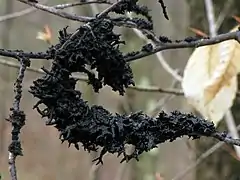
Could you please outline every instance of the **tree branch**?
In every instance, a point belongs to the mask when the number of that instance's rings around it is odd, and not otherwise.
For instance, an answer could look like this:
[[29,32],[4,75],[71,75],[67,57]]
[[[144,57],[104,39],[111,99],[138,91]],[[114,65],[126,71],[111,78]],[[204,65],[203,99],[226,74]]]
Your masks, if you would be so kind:
[[34,59],[49,59],[53,58],[47,53],[41,52],[25,52],[21,50],[12,50],[0,49],[0,56],[11,57],[17,59],[20,57],[24,57]]
[[163,43],[160,45],[158,45],[153,49],[149,52],[141,52],[136,55],[130,56],[126,58],[126,61],[130,62],[147,56],[152,55],[160,51],[173,49],[186,48],[195,48],[203,46],[211,45],[219,43],[224,41],[231,40],[237,40],[239,43],[240,39],[240,31],[235,31],[237,32],[228,32],[230,33],[221,34],[211,38],[207,38],[199,39],[197,40],[193,39],[189,41],[187,39],[179,42],[173,42]]
[[[31,7],[29,8],[28,8],[24,10],[17,12],[13,12],[15,13],[8,14],[1,16],[0,17],[0,22],[15,18],[26,15],[27,14],[31,13],[37,10],[36,9],[36,8]],[[44,4],[48,1],[46,0],[43,2],[42,3]]]
[[85,22],[89,22],[91,20],[95,18],[85,16],[81,16],[73,15],[69,13],[62,11],[59,10],[54,7],[51,7],[37,3],[31,2],[27,0],[19,0],[17,1],[22,2],[22,3],[27,4],[36,8],[43,11],[59,16],[63,18],[75,21]]
[[[240,37],[240,31],[235,31],[237,32],[231,32],[223,34],[221,34],[211,38],[206,38],[195,40],[189,41],[191,42],[184,41],[176,42],[162,43],[161,45],[157,45],[156,47],[149,52],[144,51],[140,52],[135,55],[131,56],[126,56],[125,60],[128,62],[134,61],[144,57],[152,55],[160,51],[173,49],[190,48],[195,48],[203,46],[211,45],[219,43],[224,41],[231,40],[235,40],[239,41]],[[18,56],[22,56],[27,57],[33,59],[49,59],[53,58],[47,53],[41,52],[32,53],[34,52],[25,52],[17,50],[10,50],[0,49],[0,56],[10,57],[17,58]]]
[[22,152],[21,144],[19,138],[19,136],[21,129],[25,124],[25,114],[24,112],[20,110],[20,103],[22,95],[22,85],[24,77],[24,74],[27,67],[30,66],[30,60],[24,57],[23,58],[19,58],[21,65],[19,69],[19,73],[15,83],[14,84],[14,89],[15,95],[12,108],[10,108],[11,113],[8,119],[5,119],[10,122],[11,122],[12,126],[12,133],[11,131],[12,137],[12,141],[8,148],[9,154],[9,167],[10,173],[12,180],[17,180],[17,171],[15,163],[16,157],[20,155],[21,156],[23,155]]
[[88,0],[90,1],[83,2],[79,1],[81,2],[75,2],[71,3],[61,4],[53,6],[54,8],[59,9],[63,9],[71,7],[85,5],[97,3],[95,4],[111,4],[109,5],[113,4],[109,1],[103,0]]
[[[18,0],[18,1],[29,5],[34,7],[38,9],[49,13],[63,18],[65,19],[69,19],[70,20],[82,22],[86,23],[97,18],[94,17],[82,16],[74,15],[60,10],[58,10],[62,8],[60,8],[58,9],[53,6],[53,7],[48,6],[37,3],[31,2],[27,0]],[[134,27],[135,28],[142,29],[135,25],[137,24],[126,19],[120,20],[122,19],[111,19],[113,20],[115,25],[118,26],[124,26],[130,28]]]
[[213,137],[219,140],[220,141],[222,141],[226,143],[235,145],[240,146],[240,140],[238,139],[234,139],[230,136],[228,134],[220,133],[216,133],[212,134],[212,136]]

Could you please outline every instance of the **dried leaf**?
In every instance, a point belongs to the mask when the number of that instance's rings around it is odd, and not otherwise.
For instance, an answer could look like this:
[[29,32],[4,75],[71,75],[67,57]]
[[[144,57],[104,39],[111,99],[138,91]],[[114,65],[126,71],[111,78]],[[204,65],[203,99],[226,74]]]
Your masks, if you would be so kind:
[[213,72],[211,78],[207,81],[205,85],[204,92],[205,104],[208,104],[217,94],[221,89],[222,87],[231,85],[231,79],[237,75],[240,70],[240,65],[239,61],[240,55],[240,45],[237,41],[233,40],[229,40],[218,44],[216,47],[217,52],[215,53],[218,53],[218,63]]
[[[214,45],[206,46],[197,48],[192,54],[188,61],[187,65],[184,71],[184,75],[182,85],[184,93],[190,104],[192,104],[205,118],[210,120],[217,124],[222,118],[226,112],[232,105],[236,95],[237,89],[237,75],[240,70],[240,65],[239,61],[240,57],[240,45],[237,41],[233,40],[229,40]],[[236,27],[230,31],[236,31],[238,27]]]
[[37,39],[42,40],[48,43],[49,44],[51,44],[52,37],[52,33],[51,30],[48,25],[45,25],[44,28],[44,32],[38,32],[36,38]]

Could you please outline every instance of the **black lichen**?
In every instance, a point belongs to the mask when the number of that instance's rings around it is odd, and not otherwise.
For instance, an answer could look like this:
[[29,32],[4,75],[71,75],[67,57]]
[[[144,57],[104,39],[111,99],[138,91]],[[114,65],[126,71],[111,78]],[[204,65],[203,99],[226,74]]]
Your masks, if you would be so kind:
[[[120,95],[124,93],[124,87],[134,83],[131,69],[128,64],[124,59],[122,53],[119,49],[119,45],[123,43],[120,39],[119,35],[113,33],[113,25],[109,19],[97,19],[86,25],[79,28],[78,33],[71,42],[69,39],[73,35],[68,33],[66,29],[60,31],[59,44],[52,47],[49,52],[54,58],[51,70],[44,69],[45,75],[39,79],[35,80],[30,88],[30,93],[39,100],[34,107],[43,118],[47,118],[47,125],[53,125],[60,133],[60,138],[62,142],[67,141],[69,145],[73,144],[78,150],[81,143],[86,151],[97,151],[99,147],[102,147],[100,157],[96,159],[97,163],[103,163],[102,158],[105,153],[116,153],[124,156],[121,162],[127,161],[133,158],[137,159],[144,151],[148,151],[167,140],[172,141],[179,137],[186,135],[195,139],[201,136],[209,136],[217,131],[212,123],[190,114],[183,114],[179,112],[174,112],[168,115],[162,111],[156,119],[152,118],[140,112],[134,113],[127,115],[112,114],[101,106],[95,106],[89,107],[85,101],[81,97],[81,92],[75,89],[77,80],[71,77],[72,72],[79,72],[88,74],[89,82],[97,92],[104,85],[110,85],[115,91],[119,91]],[[125,144],[134,145],[135,149],[131,155],[125,152]],[[148,45],[143,49],[147,51],[152,51],[152,46]],[[40,109],[39,104],[44,104],[46,109]],[[95,69],[98,74],[97,78],[91,69]],[[90,69],[86,68],[88,64]]]
[[[35,107],[42,116],[48,118],[47,124],[54,125],[60,132],[60,138],[63,142],[68,141],[69,145],[74,144],[78,150],[80,142],[87,151],[96,151],[99,147],[103,147],[100,157],[96,159],[101,164],[103,155],[107,152],[112,153],[123,154],[124,156],[121,162],[136,158],[145,151],[148,151],[160,144],[168,140],[172,141],[179,137],[186,135],[195,139],[201,136],[209,136],[216,131],[213,123],[208,122],[195,116],[178,112],[173,112],[170,116],[161,111],[158,117],[154,119],[140,112],[129,115],[113,115],[102,107],[96,105],[89,107],[86,102],[82,100],[80,91],[75,90],[75,85],[76,81],[74,79],[65,77],[55,77],[49,74],[47,74],[42,78],[35,81],[30,91],[34,96],[39,98],[40,100]],[[124,148],[125,144],[131,144],[135,146],[133,154],[127,155]],[[38,106],[42,103],[47,107],[41,111]]]
[[148,21],[152,22],[152,18],[149,14],[149,10],[150,11],[146,6],[142,6],[137,4],[138,2],[138,0],[122,0],[112,11],[118,14],[125,14],[125,12],[133,12],[137,14],[138,16],[139,14],[145,17]]
[[172,40],[165,36],[160,36],[159,39],[161,42],[166,43],[172,43]]
[[142,51],[149,52],[153,51],[153,47],[152,44],[148,43],[150,44],[147,44],[142,47]]
[[[129,65],[125,60],[120,50],[119,51],[119,46],[125,43],[120,40],[120,35],[114,33],[112,21],[105,19],[96,19],[89,26],[83,26],[79,28],[79,32],[77,36],[72,40],[66,43],[72,34],[68,34],[66,29],[60,31],[60,35],[59,39],[60,43],[50,49],[50,53],[55,59],[55,64],[65,69],[68,73],[79,72],[88,74],[89,79],[88,83],[92,85],[96,93],[105,85],[111,86],[114,91],[118,91],[122,95],[125,93],[124,89],[130,85],[134,85],[132,71]],[[96,70],[98,74],[96,76],[92,70]],[[66,44],[64,48],[60,48],[64,45],[62,44]]]

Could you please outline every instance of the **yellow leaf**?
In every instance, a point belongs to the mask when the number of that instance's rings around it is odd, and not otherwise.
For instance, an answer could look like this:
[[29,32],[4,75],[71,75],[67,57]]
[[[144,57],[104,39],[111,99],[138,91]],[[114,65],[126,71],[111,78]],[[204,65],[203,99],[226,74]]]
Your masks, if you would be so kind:
[[[197,48],[192,54],[188,61],[187,65],[184,71],[184,75],[183,79],[182,86],[184,93],[190,104],[191,104],[206,118],[212,121],[216,124],[220,121],[226,112],[232,105],[236,95],[237,89],[237,77],[236,77],[240,70],[240,45],[237,41],[233,40],[229,40],[214,45],[206,46]],[[236,27],[230,31],[236,31],[238,27]]]
[[[212,57],[217,59],[218,62],[209,80],[206,82],[204,90],[204,96],[205,104],[208,104],[217,94],[221,89],[222,87],[226,86],[230,86],[230,82],[232,78],[233,77],[237,75],[240,70],[240,65],[239,61],[240,55],[240,44],[235,40],[230,40],[219,43],[215,46],[212,46],[213,50],[215,50],[217,54],[217,57]],[[236,31],[238,27],[235,27],[232,31]],[[209,59],[210,62],[213,59]]]
[[36,38],[37,39],[42,40],[48,43],[49,44],[51,44],[52,34],[52,33],[48,25],[45,25],[44,28],[44,32],[38,32]]

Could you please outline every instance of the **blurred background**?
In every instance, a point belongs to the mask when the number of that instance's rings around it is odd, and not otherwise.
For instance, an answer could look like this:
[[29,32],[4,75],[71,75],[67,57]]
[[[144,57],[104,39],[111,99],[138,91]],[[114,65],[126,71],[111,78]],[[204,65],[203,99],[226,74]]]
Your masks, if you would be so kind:
[[[27,92],[34,79],[42,75],[40,73],[28,71],[24,82],[22,107],[27,116],[27,121],[21,132],[21,137],[24,156],[17,158],[17,167],[19,180],[67,180],[78,180],[82,179],[91,180],[181,180],[235,180],[240,179],[240,160],[233,147],[226,145],[219,145],[209,149],[218,142],[210,138],[203,138],[193,141],[183,138],[170,143],[161,144],[158,148],[140,156],[140,162],[133,160],[128,163],[120,164],[120,159],[111,154],[104,155],[104,165],[96,166],[91,162],[99,153],[87,153],[82,148],[78,151],[73,147],[68,148],[67,142],[62,144],[58,137],[58,133],[55,128],[46,126],[44,121],[32,108],[36,100]],[[44,25],[48,26],[52,32],[52,45],[58,42],[58,30],[68,26],[70,31],[74,31],[82,23],[67,20],[33,8],[15,0],[0,0],[0,48],[13,49],[21,49],[25,51],[45,51],[49,45],[44,41],[36,39],[38,32],[44,31]],[[152,116],[156,116],[161,110],[168,112],[175,110],[186,112],[194,112],[183,96],[177,96],[155,92],[141,92],[129,89],[124,97],[120,96],[107,87],[101,90],[99,94],[94,93],[91,87],[84,82],[78,82],[78,88],[83,92],[83,98],[91,104],[97,104],[102,105],[111,112],[126,113],[142,110]],[[165,0],[170,20],[168,21],[163,17],[161,8],[157,1],[149,0],[142,0],[141,3],[146,5],[150,8],[154,23],[154,30],[157,35],[164,35],[174,39],[183,39],[188,36],[194,36],[193,32],[188,28],[193,27],[209,35],[209,29],[204,0]],[[177,78],[183,74],[183,70],[193,49],[183,49],[179,50],[169,50],[162,52],[161,56],[164,61],[153,55],[131,63],[134,73],[134,78],[137,85],[146,86],[150,85],[165,88],[182,88]],[[16,60],[0,56],[0,155],[0,173],[4,180],[10,179],[8,169],[8,146],[10,139],[11,125],[3,119],[8,117],[13,98],[13,84],[19,69],[3,63],[7,61],[17,64]],[[225,33],[238,24],[232,17],[233,15],[240,16],[240,0],[214,0],[213,5],[218,26],[218,33]],[[121,28],[116,30],[123,34],[123,38],[129,42],[123,47],[123,51],[131,51],[139,49],[145,42],[133,30]],[[107,7],[106,5],[85,5],[64,9],[68,12],[80,15],[92,16]],[[239,102],[237,97],[232,110],[236,124],[240,124]],[[50,67],[51,62],[44,60],[32,60],[32,68]],[[73,0],[39,0],[40,3],[50,6],[64,3],[73,2]],[[227,130],[225,121],[221,121],[218,128],[222,130]],[[170,71],[164,62],[171,66]]]

